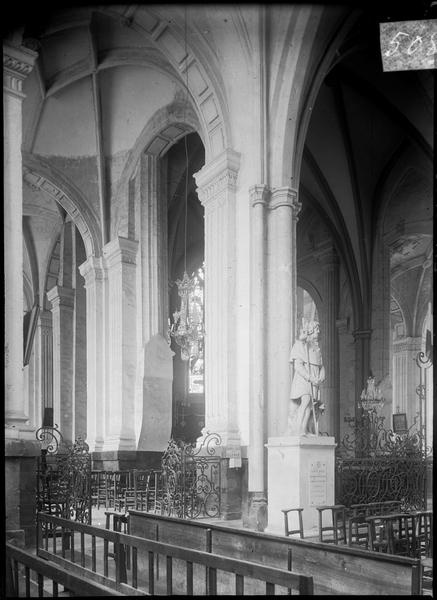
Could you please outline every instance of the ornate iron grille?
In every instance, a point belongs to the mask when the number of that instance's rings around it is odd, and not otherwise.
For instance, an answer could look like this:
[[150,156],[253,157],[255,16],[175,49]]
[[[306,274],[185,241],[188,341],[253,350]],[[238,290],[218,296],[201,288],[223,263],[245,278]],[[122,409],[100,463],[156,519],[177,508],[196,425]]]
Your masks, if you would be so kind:
[[77,438],[74,444],[69,447],[62,443],[56,446],[56,453],[43,447],[37,465],[37,511],[48,512],[57,516],[91,524],[91,459],[88,446],[81,438]]
[[214,446],[219,446],[222,438],[217,434],[207,432],[199,445],[195,446],[171,439],[162,458],[161,490],[161,514],[183,518],[219,517],[221,513],[221,457],[217,455]]
[[401,500],[403,510],[420,509],[426,508],[427,457],[431,450],[425,447],[422,431],[416,429],[415,422],[405,434],[395,434],[392,430],[384,428],[384,416],[378,416],[374,410],[360,415],[352,432],[345,435],[337,450],[336,463],[336,501],[347,506],[352,504],[396,500]]

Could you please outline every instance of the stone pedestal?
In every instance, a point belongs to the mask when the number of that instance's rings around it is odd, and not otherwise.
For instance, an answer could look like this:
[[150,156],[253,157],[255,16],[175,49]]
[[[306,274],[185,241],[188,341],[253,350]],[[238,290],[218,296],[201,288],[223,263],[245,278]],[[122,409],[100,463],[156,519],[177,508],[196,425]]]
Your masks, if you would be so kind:
[[[284,517],[281,509],[303,507],[303,521],[304,531],[307,536],[309,532],[315,533],[318,529],[318,512],[314,506],[335,504],[335,441],[334,437],[308,435],[304,436],[270,437],[268,441],[268,526],[266,532],[284,535]],[[289,513],[289,528],[298,528],[298,518],[296,513]]]
[[138,450],[163,452],[166,448],[171,435],[172,417],[172,389],[173,371],[172,363],[174,354],[166,341],[161,335],[157,333],[146,345],[144,355],[143,404],[143,415],[141,432],[138,446]]

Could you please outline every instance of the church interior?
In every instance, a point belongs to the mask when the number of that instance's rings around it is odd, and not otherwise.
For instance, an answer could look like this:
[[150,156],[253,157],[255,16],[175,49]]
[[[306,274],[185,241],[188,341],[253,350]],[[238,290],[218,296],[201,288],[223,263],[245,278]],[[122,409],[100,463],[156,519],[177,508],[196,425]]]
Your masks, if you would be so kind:
[[[83,448],[89,471],[87,523],[102,513],[98,492],[101,474],[106,486],[120,474],[155,476],[155,510],[135,504],[126,530],[127,501],[102,504],[117,531],[147,538],[152,517],[167,515],[159,526],[163,533],[173,517],[191,529],[167,534],[194,551],[205,549],[193,542],[203,522],[224,536],[227,526],[266,544],[261,564],[273,543],[294,543],[288,528],[288,518],[298,538],[291,572],[314,577],[314,594],[328,590],[299,556],[299,547],[323,547],[321,519],[331,514],[337,560],[370,561],[374,580],[389,567],[403,573],[425,568],[433,549],[427,538],[425,554],[403,552],[397,564],[385,546],[354,550],[337,540],[340,516],[352,526],[351,505],[398,502],[396,514],[419,514],[417,531],[432,519],[433,375],[433,132],[435,68],[383,70],[379,23],[432,19],[431,4],[418,2],[402,13],[386,3],[375,9],[349,4],[86,4],[33,8],[27,15],[16,12],[3,36],[4,92],[5,467],[5,540],[27,551],[49,530],[40,495],[48,463],[65,449]],[[297,367],[291,347],[316,322],[324,379],[310,387],[313,429],[298,435],[289,425],[296,402],[290,392]],[[184,495],[194,467],[196,497],[176,510],[168,476],[162,479],[163,498],[157,504],[158,479],[175,455],[181,462]],[[216,487],[214,500],[199,500],[200,471]],[[134,585],[120,575],[120,554],[115,555],[117,586]],[[393,587],[383,576],[388,592],[412,594]],[[367,544],[375,521],[368,513]],[[354,594],[338,575],[339,589]],[[55,453],[48,441],[49,434],[57,440]],[[427,40],[436,52],[435,32]],[[208,593],[218,585],[211,574]],[[269,566],[288,568],[286,560]],[[70,518],[60,510],[54,518]]]

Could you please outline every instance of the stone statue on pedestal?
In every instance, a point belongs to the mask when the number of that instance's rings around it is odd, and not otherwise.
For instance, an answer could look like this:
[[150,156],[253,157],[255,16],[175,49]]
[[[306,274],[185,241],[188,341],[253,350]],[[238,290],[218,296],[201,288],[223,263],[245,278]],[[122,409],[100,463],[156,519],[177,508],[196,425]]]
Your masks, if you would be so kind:
[[299,337],[295,342],[291,350],[290,361],[294,363],[294,374],[291,386],[287,434],[292,435],[318,435],[318,422],[320,414],[324,411],[324,406],[320,399],[320,384],[325,380],[325,370],[323,365],[321,352],[318,341],[320,332],[320,327],[317,321],[308,322],[304,320]]

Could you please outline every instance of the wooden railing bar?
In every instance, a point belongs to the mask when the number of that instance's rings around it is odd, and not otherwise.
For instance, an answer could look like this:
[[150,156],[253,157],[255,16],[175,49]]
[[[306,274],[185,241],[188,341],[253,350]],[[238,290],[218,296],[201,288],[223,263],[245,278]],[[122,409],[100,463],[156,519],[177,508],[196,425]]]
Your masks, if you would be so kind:
[[68,534],[70,538],[70,549],[71,555],[70,553],[71,559],[71,560],[74,564],[75,560],[75,540],[74,531],[73,531]]
[[193,564],[191,561],[187,561],[186,566],[186,583],[187,583],[186,587],[187,589],[186,594],[189,595],[193,595]]
[[[211,528],[207,528],[206,530],[205,549],[206,552],[211,553],[212,551],[212,532]],[[208,569],[206,569],[205,576],[205,592],[207,596],[209,593],[209,584]]]
[[104,541],[103,561],[104,565],[104,574],[106,578],[108,575],[108,556],[109,552],[108,551],[108,547],[109,543],[107,538],[105,538]]
[[[160,558],[158,552],[156,555],[156,579],[159,580],[159,560]],[[155,540],[158,541],[159,541],[159,526],[160,525],[156,524],[155,535]]]
[[14,566],[13,570],[14,578],[14,588],[15,588],[17,592],[17,597],[19,594],[18,595],[19,587],[19,580],[18,561],[16,560],[14,560]]
[[65,558],[65,540],[66,542],[65,535],[65,528],[63,527],[61,527],[61,541],[62,553],[62,557]]
[[136,547],[132,547],[132,586],[135,588],[139,587],[138,586],[138,581],[137,562],[137,549]]
[[93,535],[91,537],[91,550],[92,558],[91,556],[92,561],[92,565],[91,567],[93,572],[97,571],[96,570],[96,537],[97,536]]
[[272,583],[267,581],[266,584],[266,595],[274,595],[275,593],[275,585]]
[[26,564],[25,566],[25,589],[26,597],[30,597],[30,569]]
[[154,595],[154,552],[149,550],[148,555],[148,567],[149,593],[150,595]]
[[209,583],[208,588],[208,595],[211,595],[216,596],[217,594],[217,569],[214,567],[208,567],[208,575],[209,575],[208,579]]
[[235,577],[235,591],[236,595],[243,595],[244,593],[244,577],[241,575],[237,573]]
[[86,564],[85,559],[85,536],[84,532],[80,532],[81,550],[81,566],[85,567]]
[[41,598],[43,597],[44,583],[44,577],[42,573],[37,573],[38,592],[38,596]]
[[167,554],[166,561],[166,567],[167,591],[167,595],[172,595],[173,591],[172,592],[173,586],[172,587],[173,582],[173,568],[172,557],[168,555]]
[[114,549],[115,571],[115,577],[116,583],[120,583],[122,581],[121,574],[121,549],[120,542],[116,541],[114,545]]
[[301,595],[313,595],[314,593],[314,586],[313,579],[312,577],[310,578],[301,578],[298,585],[299,593]]
[[52,589],[52,593],[53,597],[58,597],[58,583],[55,581],[53,581]]
[[[288,548],[287,557],[287,569],[288,571],[292,571],[292,549],[290,548]],[[292,592],[291,588],[288,588],[287,591],[287,595],[291,595],[292,593]]]

